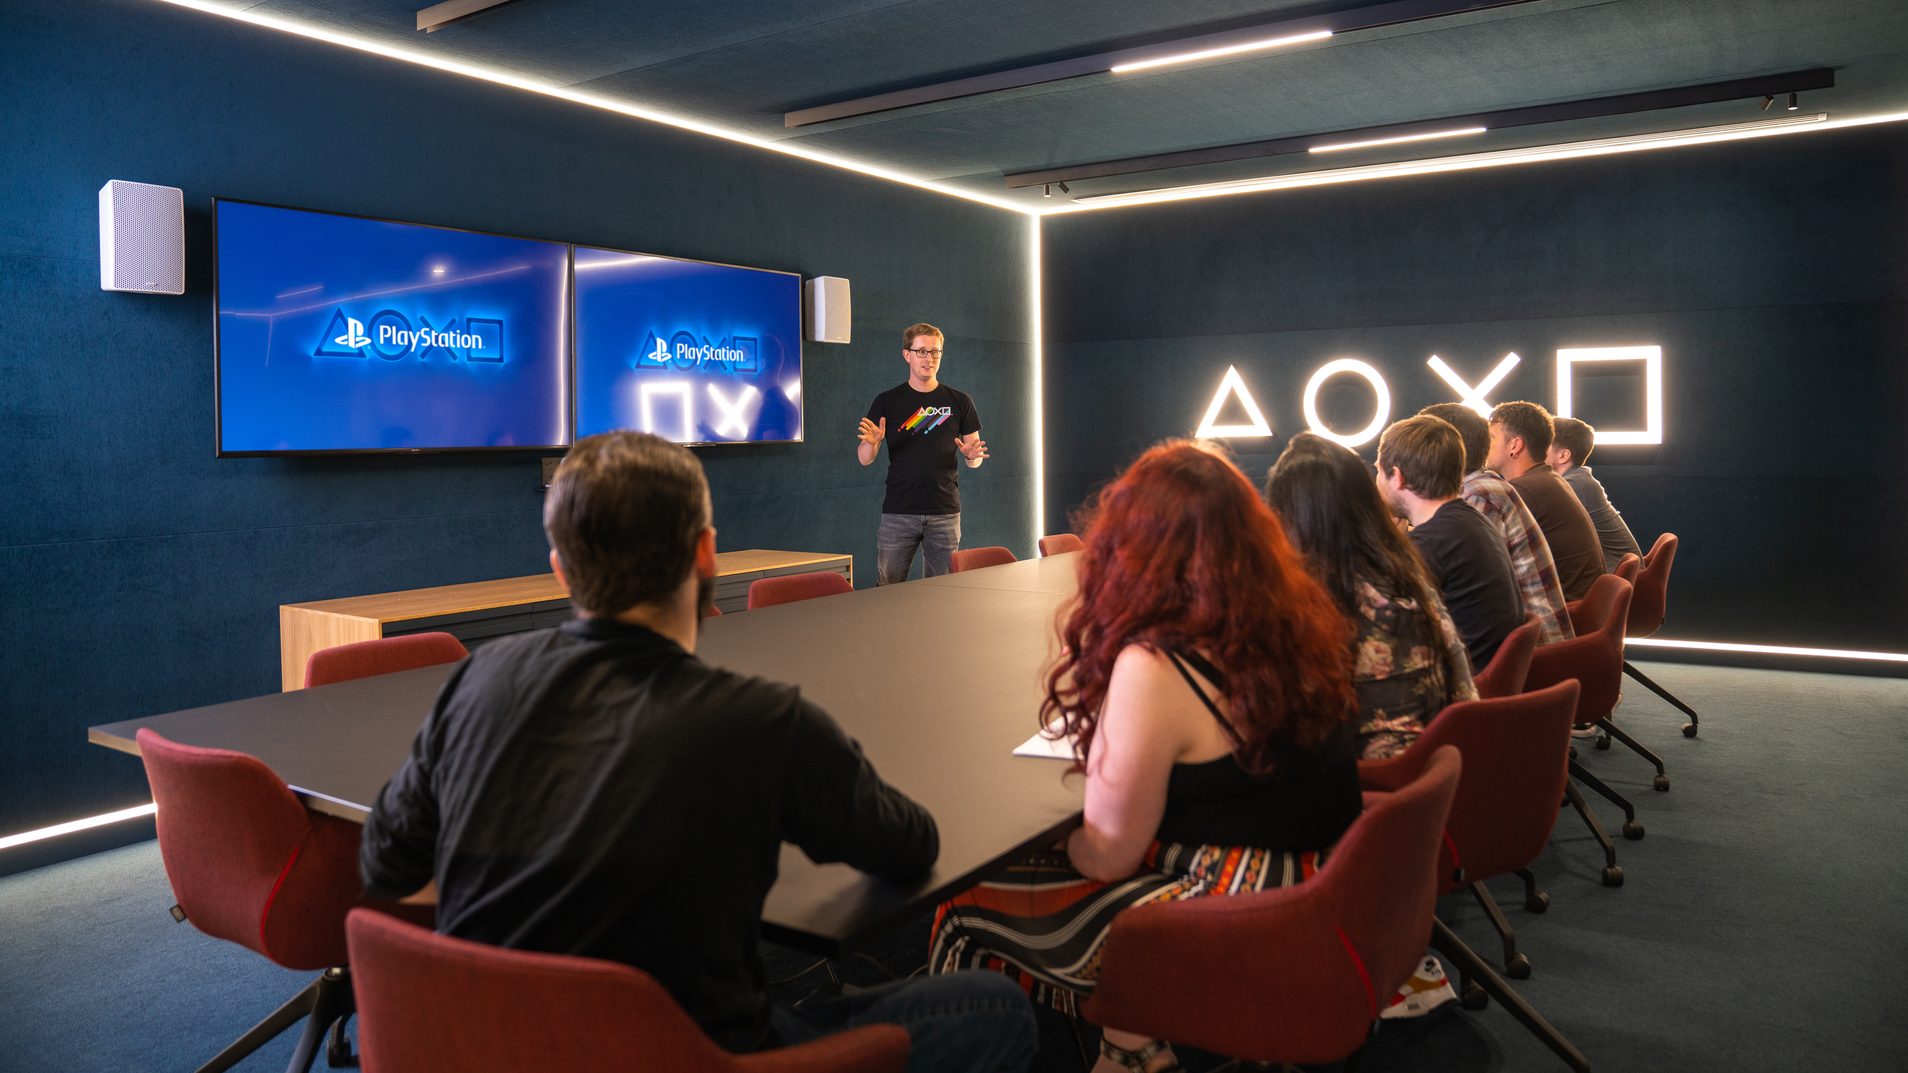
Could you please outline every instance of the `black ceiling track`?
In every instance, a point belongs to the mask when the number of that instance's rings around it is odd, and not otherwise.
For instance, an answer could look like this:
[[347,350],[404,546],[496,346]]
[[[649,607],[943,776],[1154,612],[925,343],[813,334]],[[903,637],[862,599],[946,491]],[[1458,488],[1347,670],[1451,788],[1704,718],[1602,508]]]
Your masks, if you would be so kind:
[[1314,147],[1356,140],[1371,140],[1431,133],[1465,127],[1484,127],[1491,130],[1628,114],[1830,88],[1834,86],[1834,69],[1819,68],[1780,74],[1532,106],[1234,144],[1011,173],[1005,176],[1007,187],[1020,188],[1307,152]]
[[1391,0],[1345,11],[1293,18],[1185,38],[1171,39],[1057,61],[984,73],[957,79],[822,104],[785,113],[785,128],[792,128],[1109,72],[1113,66],[1273,38],[1325,31],[1336,35],[1533,2],[1529,0]]

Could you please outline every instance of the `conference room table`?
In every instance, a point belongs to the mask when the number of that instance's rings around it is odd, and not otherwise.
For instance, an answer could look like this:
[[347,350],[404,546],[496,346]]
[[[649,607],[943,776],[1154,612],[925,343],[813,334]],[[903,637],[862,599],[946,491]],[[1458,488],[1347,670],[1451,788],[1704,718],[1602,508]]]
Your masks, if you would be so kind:
[[[796,684],[859,741],[880,775],[931,811],[939,824],[941,851],[931,874],[911,884],[891,884],[840,864],[816,865],[793,846],[783,846],[779,877],[764,907],[765,934],[774,941],[827,955],[841,954],[884,934],[1006,863],[1025,849],[1052,843],[1079,823],[1083,782],[1060,760],[1012,753],[1037,730],[1043,671],[1056,647],[1053,624],[1058,605],[1075,590],[1075,555],[1061,555],[705,619],[696,654],[714,666]],[[313,810],[362,823],[387,778],[400,766],[452,665],[443,665],[90,727],[91,742],[136,755],[136,731],[147,726],[175,742],[247,752],[267,763]]]

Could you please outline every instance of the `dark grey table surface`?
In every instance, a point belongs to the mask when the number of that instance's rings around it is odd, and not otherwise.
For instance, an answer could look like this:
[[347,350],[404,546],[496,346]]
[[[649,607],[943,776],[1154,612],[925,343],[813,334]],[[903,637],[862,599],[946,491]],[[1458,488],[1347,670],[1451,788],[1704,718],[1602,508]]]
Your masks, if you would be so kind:
[[[822,953],[836,953],[879,935],[983,875],[1025,848],[1052,841],[1079,822],[1081,786],[1058,760],[1012,756],[1012,750],[1036,730],[1041,671],[1054,649],[1052,622],[1060,602],[1074,590],[1074,556],[1059,556],[719,617],[705,622],[697,654],[713,665],[794,683],[858,739],[882,776],[932,811],[941,829],[941,856],[933,872],[918,883],[895,886],[840,865],[815,865],[793,847],[784,847],[780,876],[765,905],[764,922],[772,938]],[[178,742],[247,752],[269,764],[313,809],[358,822],[404,757],[450,666],[439,666],[90,727],[89,741],[136,754],[136,729],[148,726]]]

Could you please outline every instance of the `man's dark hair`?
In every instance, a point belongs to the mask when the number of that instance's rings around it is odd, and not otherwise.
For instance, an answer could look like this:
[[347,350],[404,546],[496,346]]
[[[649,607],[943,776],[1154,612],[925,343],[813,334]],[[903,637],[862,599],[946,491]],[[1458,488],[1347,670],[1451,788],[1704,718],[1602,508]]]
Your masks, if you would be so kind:
[[556,473],[544,504],[544,528],[569,583],[572,602],[587,615],[608,616],[663,599],[680,585],[693,568],[696,545],[701,532],[711,524],[711,505],[706,479],[699,461],[686,449],[645,432],[615,431],[586,437],[571,448]]
[[1425,499],[1438,500],[1456,496],[1461,488],[1464,471],[1465,451],[1457,429],[1441,418],[1421,414],[1392,423],[1381,435],[1377,452],[1377,466],[1386,477],[1395,468],[1400,472],[1406,489]]
[[1455,428],[1459,434],[1464,454],[1463,467],[1466,474],[1483,468],[1488,455],[1489,443],[1488,425],[1484,417],[1461,403],[1449,402],[1427,406],[1419,411],[1419,416],[1429,416],[1444,420]]
[[1553,446],[1569,451],[1571,464],[1575,466],[1585,465],[1594,447],[1596,429],[1581,420],[1567,417],[1555,417],[1553,421]]
[[1522,438],[1528,455],[1541,464],[1553,438],[1554,432],[1553,419],[1547,410],[1538,404],[1526,401],[1503,402],[1494,408],[1489,419],[1491,424],[1503,424],[1507,438],[1513,436]]

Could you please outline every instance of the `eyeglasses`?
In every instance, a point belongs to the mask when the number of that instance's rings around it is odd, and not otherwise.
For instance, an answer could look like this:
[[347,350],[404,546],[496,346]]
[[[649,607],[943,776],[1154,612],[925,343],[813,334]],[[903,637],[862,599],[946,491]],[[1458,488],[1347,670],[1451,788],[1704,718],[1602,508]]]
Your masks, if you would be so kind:
[[944,351],[940,349],[927,349],[907,348],[907,352],[914,355],[938,359],[943,355]]

